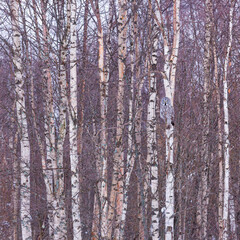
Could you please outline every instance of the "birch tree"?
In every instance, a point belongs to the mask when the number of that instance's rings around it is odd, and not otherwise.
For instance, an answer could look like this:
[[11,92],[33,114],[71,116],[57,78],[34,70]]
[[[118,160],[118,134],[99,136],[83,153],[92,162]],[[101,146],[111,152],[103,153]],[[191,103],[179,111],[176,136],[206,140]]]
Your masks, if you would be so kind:
[[21,50],[21,41],[20,37],[19,24],[19,5],[18,1],[13,0],[11,3],[12,18],[13,50],[13,60],[14,68],[15,88],[17,100],[16,103],[17,118],[19,129],[20,137],[21,153],[20,172],[21,176],[20,199],[20,214],[22,233],[22,238],[27,240],[32,238],[31,224],[30,205],[30,147],[28,131],[26,111],[25,100],[24,85],[24,81],[22,73]]
[[209,156],[209,146],[208,142],[209,126],[209,109],[208,105],[210,100],[209,96],[210,86],[210,71],[211,51],[210,46],[212,26],[211,17],[211,12],[212,4],[210,0],[206,0],[205,3],[206,14],[205,29],[205,37],[204,54],[204,58],[203,62],[204,70],[203,105],[203,121],[202,119],[203,129],[202,144],[201,157],[203,162],[203,166],[201,172],[201,180],[202,188],[200,188],[201,194],[202,192],[201,201],[201,238],[207,238],[207,222],[208,206],[209,198],[208,194],[209,194],[208,180],[209,166],[210,168],[209,161],[210,163]]
[[76,42],[77,38],[76,23],[77,25],[76,13],[77,3],[75,0],[71,0],[71,11],[70,34],[70,104],[69,108],[70,118],[69,128],[70,148],[70,160],[72,176],[71,175],[72,195],[72,206],[73,228],[73,236],[74,240],[82,240],[81,231],[80,204],[80,198],[79,194],[80,188],[78,162],[78,158],[77,131],[78,133],[77,126],[77,118],[78,120],[77,109],[77,46]]
[[[218,202],[218,219],[219,235],[219,239],[222,239],[223,231],[223,166],[222,147],[222,141],[223,139],[221,117],[221,108],[220,110],[221,104],[221,98],[219,85],[218,80],[219,82],[218,75],[218,61],[216,49],[215,34],[213,37],[213,46],[214,66],[214,72],[216,88],[217,99],[217,103],[218,123],[218,148],[219,168],[219,183]],[[215,32],[214,30],[213,28],[213,32]]]
[[230,12],[229,23],[229,38],[228,42],[226,55],[224,60],[223,79],[223,99],[224,121],[224,191],[223,218],[223,240],[227,240],[228,238],[228,229],[229,207],[229,199],[230,201],[229,194],[229,190],[230,172],[230,168],[229,163],[230,155],[229,148],[230,150],[229,133],[229,116],[228,109],[229,105],[228,100],[228,84],[227,75],[229,62],[230,54],[232,43],[232,39],[233,17],[233,13],[235,1],[233,0],[231,2]]
[[[54,211],[53,215],[54,219],[54,240],[60,239],[64,239],[67,234],[66,212],[64,188],[64,175],[63,158],[64,140],[65,140],[67,124],[66,119],[68,110],[67,87],[66,65],[68,45],[68,36],[70,32],[70,23],[71,13],[70,2],[68,1],[65,6],[64,3],[60,8],[59,19],[60,24],[64,27],[64,31],[60,34],[61,39],[60,52],[60,65],[58,83],[60,96],[59,103],[59,126],[57,138],[56,151],[56,157],[53,162],[54,182],[54,192],[55,196],[54,203]],[[65,27],[64,24],[64,9],[67,9],[66,23]],[[76,228],[75,231],[79,231]],[[75,181],[77,180],[73,179]]]
[[[106,124],[107,116],[107,105],[108,87],[108,83],[106,77],[105,71],[104,54],[105,56],[104,46],[103,31],[100,12],[99,9],[99,4],[97,0],[95,6],[92,0],[91,0],[91,4],[97,19],[98,43],[98,63],[100,82],[99,81],[100,87],[100,107],[101,119],[100,142],[100,159],[97,160],[97,167],[98,175],[100,182],[98,188],[99,193],[100,197],[100,209],[96,206],[98,200],[96,197],[95,207],[96,211],[95,215],[101,214],[101,220],[99,224],[101,227],[100,232],[101,238],[105,238],[107,234],[107,212],[108,208],[107,185],[107,128]],[[94,216],[97,218],[99,216]]]
[[50,64],[49,41],[49,34],[47,26],[47,16],[46,18],[47,3],[43,0],[41,0],[42,21],[43,37],[43,50],[44,54],[43,75],[45,95],[45,121],[44,125],[45,131],[46,153],[46,158],[42,157],[42,164],[44,180],[46,189],[47,199],[48,213],[48,217],[49,231],[50,239],[53,238],[54,233],[54,229],[53,206],[54,202],[53,169],[53,164],[56,158],[55,135],[55,122],[53,100],[53,95],[52,80],[50,68]]
[[[151,221],[151,234],[153,240],[159,239],[159,203],[158,180],[158,162],[156,144],[156,106],[157,98],[156,77],[154,71],[156,71],[157,64],[157,60],[158,44],[159,44],[158,37],[158,33],[157,24],[154,20],[153,26],[153,30],[149,30],[151,34],[152,46],[151,53],[150,68],[151,74],[150,72],[149,91],[149,99],[147,117],[147,127],[148,143],[147,150],[148,148],[147,163],[151,168],[149,169],[150,173],[150,177],[149,177],[151,189],[151,206],[152,210]],[[156,12],[159,13],[159,11]],[[151,7],[151,3],[150,4]]]
[[113,177],[112,182],[110,199],[108,217],[109,230],[108,231],[108,239],[111,239],[112,233],[112,227],[114,217],[115,207],[116,205],[116,228],[113,234],[116,239],[119,239],[120,229],[120,224],[122,215],[123,205],[123,176],[124,172],[123,153],[123,138],[124,116],[124,107],[123,103],[124,95],[125,68],[126,48],[126,30],[127,32],[126,24],[127,12],[126,10],[127,4],[126,0],[119,0],[118,2],[119,6],[118,27],[118,74],[119,72],[118,81],[117,109],[117,120],[116,143],[116,147],[114,155]]
[[[180,34],[180,0],[174,0],[173,5],[173,38],[172,49],[170,49],[170,45],[167,31],[166,26],[163,21],[163,17],[160,9],[160,5],[158,4],[158,8],[160,19],[155,16],[155,18],[161,31],[163,40],[164,58],[163,83],[164,81],[165,96],[169,99],[171,103],[172,111],[174,110],[174,95],[175,91],[176,71],[178,55],[179,48]],[[165,207],[165,239],[170,240],[174,238],[174,182],[173,167],[174,161],[173,157],[174,137],[174,126],[171,122],[171,124],[166,124],[166,131],[165,129],[166,137],[166,162],[167,166],[166,177],[166,184]]]

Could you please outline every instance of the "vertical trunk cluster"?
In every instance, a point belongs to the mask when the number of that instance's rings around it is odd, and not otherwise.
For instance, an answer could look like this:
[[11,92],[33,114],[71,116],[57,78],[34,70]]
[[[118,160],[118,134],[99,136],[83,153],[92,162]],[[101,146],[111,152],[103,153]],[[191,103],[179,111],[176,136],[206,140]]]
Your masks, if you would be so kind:
[[71,10],[70,33],[70,102],[69,109],[68,109],[70,116],[69,128],[70,148],[70,159],[71,169],[72,177],[71,175],[72,197],[72,207],[73,229],[73,236],[74,240],[82,240],[81,231],[80,205],[80,198],[79,193],[80,189],[78,161],[78,155],[77,134],[78,130],[77,127],[77,123],[78,117],[77,110],[77,46],[76,42],[77,38],[76,25],[76,10],[77,4],[76,0],[71,0]]
[[47,27],[46,10],[47,6],[45,1],[41,0],[42,21],[43,35],[43,50],[44,54],[43,75],[45,95],[45,125],[44,123],[45,131],[46,155],[46,159],[44,153],[42,153],[42,161],[43,175],[46,188],[47,202],[48,212],[48,216],[49,232],[50,238],[51,240],[54,234],[53,209],[54,198],[53,177],[53,163],[56,157],[55,153],[56,149],[55,144],[55,122],[53,102],[53,98],[52,81],[50,69],[50,65],[49,46],[48,48],[49,40],[49,35]]
[[136,128],[135,123],[133,120],[135,112],[134,111],[134,99],[135,101],[134,94],[135,72],[135,68],[137,53],[138,44],[137,43],[137,8],[136,1],[134,0],[131,3],[131,10],[132,14],[130,26],[130,47],[131,69],[131,75],[130,82],[129,86],[130,86],[129,109],[129,115],[128,120],[129,118],[128,127],[128,146],[127,161],[124,180],[123,199],[122,213],[120,227],[120,239],[123,239],[124,235],[124,231],[126,220],[127,209],[128,203],[128,192],[130,181],[131,176],[134,166],[135,162],[135,158],[134,154],[136,154],[136,151],[134,143],[135,135],[134,129]]
[[[22,73],[21,48],[20,30],[19,19],[19,1],[12,0],[11,5],[12,17],[13,51],[14,76],[15,80],[16,102],[16,107],[18,126],[18,132],[20,135],[21,155],[20,170],[21,185],[20,188],[20,214],[22,233],[22,239],[31,239],[32,235],[31,226],[30,203],[30,147],[28,131],[26,111],[25,100],[24,85],[24,81]],[[14,203],[17,204],[16,200]],[[15,161],[17,160],[15,157]]]
[[[104,239],[106,238],[108,229],[107,222],[108,205],[107,186],[107,127],[106,123],[107,117],[107,110],[108,88],[108,82],[106,78],[105,66],[104,61],[104,43],[103,32],[100,13],[99,10],[99,4],[97,0],[95,7],[92,0],[91,0],[91,4],[97,19],[98,39],[98,64],[99,74],[100,96],[100,106],[101,122],[99,152],[100,150],[100,155],[97,161],[97,171],[99,180],[98,187],[98,194],[100,198],[100,206],[97,205],[99,200],[96,193],[95,202],[95,209],[94,232],[96,238],[98,234]],[[98,230],[98,224],[101,227]]]

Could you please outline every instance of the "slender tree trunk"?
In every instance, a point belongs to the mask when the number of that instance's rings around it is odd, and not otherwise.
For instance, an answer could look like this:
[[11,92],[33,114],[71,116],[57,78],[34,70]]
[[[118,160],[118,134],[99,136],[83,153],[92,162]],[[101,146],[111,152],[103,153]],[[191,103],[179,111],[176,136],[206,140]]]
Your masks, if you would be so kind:
[[[89,23],[88,22],[89,4],[89,0],[86,0],[84,6],[84,18],[83,37],[82,50],[83,48],[82,57],[82,62],[80,79],[78,81],[78,104],[79,102],[78,115],[77,122],[78,126],[78,130],[77,139],[78,149],[79,165],[82,166],[83,154],[82,149],[83,151],[83,140],[84,120],[85,99],[85,86],[87,74],[87,70],[86,69],[88,62],[88,27]],[[83,181],[82,174],[80,176],[80,187],[82,193],[82,189],[81,184]],[[83,198],[81,196],[81,203],[83,202]],[[80,173],[82,173],[82,170],[80,168]],[[93,219],[92,224],[93,226],[94,221]],[[83,238],[83,233],[82,236]]]
[[[101,236],[104,240],[106,238],[108,229],[107,222],[108,199],[107,192],[107,133],[107,127],[106,123],[107,119],[107,107],[108,87],[108,83],[106,80],[105,68],[104,59],[104,46],[103,31],[102,27],[98,1],[96,1],[96,5],[95,7],[92,0],[91,0],[91,4],[94,11],[97,19],[98,35],[98,49],[99,47],[98,53],[99,55],[98,60],[98,64],[100,80],[100,99],[101,119],[100,142],[100,159],[98,160],[97,167],[98,175],[100,179],[100,183],[98,184],[98,188],[100,196],[100,210],[95,206],[96,211],[94,215],[101,214],[101,218],[99,215],[101,230],[100,228]],[[95,204],[98,204],[97,197]],[[93,234],[97,236],[97,233]],[[95,223],[96,227],[98,225]]]
[[231,237],[233,239],[239,239],[237,238],[236,225],[236,219],[235,208],[235,204],[234,199],[232,194],[230,194],[229,199],[229,222]]
[[19,128],[20,138],[21,151],[20,174],[21,181],[20,192],[20,212],[21,220],[22,236],[23,240],[32,238],[31,222],[30,207],[30,148],[28,132],[27,120],[25,103],[24,82],[22,74],[21,48],[19,25],[19,4],[17,1],[13,0],[11,4],[12,16],[13,43],[13,58],[14,70],[15,84],[17,99],[16,103],[17,119]]
[[[71,13],[70,4],[68,0],[67,5],[67,17],[65,29],[62,36],[62,43],[60,47],[60,61],[59,90],[60,92],[59,121],[60,122],[59,127],[58,138],[57,143],[56,156],[55,160],[53,164],[54,170],[54,192],[55,196],[54,207],[54,215],[53,213],[54,221],[54,240],[64,239],[67,235],[66,208],[65,204],[64,181],[63,151],[64,141],[65,140],[67,124],[66,120],[68,109],[67,89],[66,68],[67,55],[68,43],[68,36],[70,32],[70,23]],[[62,22],[63,20],[63,16],[60,16]],[[63,27],[63,21],[62,24]]]
[[103,30],[101,26],[101,23],[99,11],[98,7],[97,6],[98,12],[98,32],[99,54],[99,61],[100,85],[100,94],[101,116],[101,132],[100,137],[101,141],[100,145],[101,151],[100,157],[101,155],[101,167],[99,170],[99,174],[101,179],[100,192],[100,196],[101,208],[100,210],[102,215],[101,218],[101,235],[104,239],[107,235],[107,211],[108,207],[107,192],[107,128],[106,124],[107,116],[107,106],[108,86],[108,82],[107,82],[105,77],[104,60],[104,49],[103,34]]
[[149,178],[150,182],[151,190],[151,206],[152,210],[151,221],[151,231],[152,239],[155,240],[159,239],[159,202],[158,179],[158,162],[156,145],[157,141],[156,136],[156,108],[157,98],[156,77],[154,72],[157,68],[157,60],[158,42],[159,44],[158,37],[157,24],[154,22],[153,30],[149,32],[151,32],[152,38],[153,40],[151,56],[151,68],[149,88],[149,100],[147,114],[147,150],[148,148],[147,162],[150,167],[151,165]]
[[219,240],[222,240],[223,234],[223,166],[222,147],[222,142],[223,140],[221,122],[221,108],[220,110],[221,102],[221,98],[219,85],[218,80],[218,62],[216,48],[216,43],[214,38],[213,40],[213,44],[214,64],[214,70],[216,89],[217,103],[218,123],[218,149],[219,169],[219,181],[218,200],[218,220],[219,236]]
[[208,107],[210,99],[209,100],[210,82],[210,63],[211,59],[210,50],[210,44],[212,27],[211,14],[212,5],[211,0],[206,0],[205,3],[206,14],[205,29],[205,35],[204,58],[204,87],[203,92],[204,90],[203,103],[203,118],[202,122],[203,126],[202,147],[201,154],[203,165],[201,172],[201,184],[202,188],[201,205],[201,239],[207,239],[207,225],[208,221],[207,217],[208,213],[208,204],[209,200],[208,191],[209,191],[208,186],[208,175],[210,166],[209,163],[209,145],[208,141],[209,127],[209,107]]
[[19,164],[17,153],[18,133],[14,133],[16,134],[12,137],[10,144],[9,144],[13,154],[13,187],[12,192],[13,190],[13,197],[12,195],[13,201],[13,240],[18,240],[19,232],[19,202],[20,184],[19,177],[20,173]]
[[137,1],[133,0],[132,5],[132,14],[130,32],[130,44],[131,72],[130,89],[129,110],[129,115],[128,120],[129,118],[128,129],[128,145],[127,164],[125,174],[123,194],[123,206],[122,213],[120,230],[120,234],[119,239],[123,239],[124,235],[124,231],[126,220],[127,209],[128,203],[128,190],[130,182],[131,175],[134,167],[135,161],[134,152],[136,155],[136,150],[134,149],[134,145],[135,146],[133,142],[134,138],[134,133],[135,125],[133,119],[134,115],[133,117],[134,91],[135,68],[136,60],[135,62],[136,52],[135,47],[139,46],[133,42],[137,41],[137,9],[136,2]]
[[[174,0],[173,13],[173,26],[174,36],[172,48],[172,53],[169,57],[169,49],[167,35],[163,30],[164,50],[165,61],[164,70],[164,85],[166,97],[168,97],[171,101],[172,108],[174,109],[174,97],[175,87],[176,71],[178,55],[180,36],[180,19],[179,15],[180,9],[180,0]],[[166,160],[167,164],[166,187],[166,193],[165,206],[166,210],[165,217],[165,239],[170,240],[174,239],[174,184],[173,167],[174,161],[173,157],[174,145],[174,125],[170,124],[166,129]]]
[[227,49],[227,51],[224,63],[224,67],[223,86],[224,97],[223,99],[224,121],[224,195],[223,216],[223,240],[227,240],[228,238],[228,227],[229,207],[229,190],[230,168],[229,163],[230,155],[229,150],[230,146],[229,137],[229,123],[228,102],[228,86],[227,75],[229,62],[229,58],[232,44],[232,36],[233,20],[234,0],[232,0],[231,3],[230,11],[229,28],[229,39]]
[[71,42],[70,49],[70,104],[69,108],[70,118],[69,127],[70,149],[70,157],[71,169],[72,177],[71,175],[72,197],[72,207],[73,229],[73,240],[82,240],[81,231],[80,205],[80,197],[79,193],[80,189],[78,161],[77,137],[77,121],[78,117],[77,112],[77,47],[76,42],[77,38],[76,25],[76,9],[77,5],[76,0],[71,0],[71,22],[70,33],[71,39],[70,44]]
[[42,156],[42,161],[43,175],[46,188],[47,199],[48,213],[49,235],[51,240],[53,238],[54,232],[53,206],[54,202],[53,176],[53,164],[56,158],[55,137],[55,121],[53,103],[53,98],[52,81],[50,69],[49,54],[48,43],[49,45],[49,35],[47,27],[46,11],[47,7],[47,3],[43,0],[41,0],[41,5],[43,29],[43,42],[44,40],[43,48],[44,58],[43,73],[45,96],[46,100],[45,101],[45,121],[44,125],[45,129],[46,153],[46,158]]
[[[108,222],[109,228],[108,235],[108,239],[111,239],[114,215],[115,209],[116,211],[116,227],[114,235],[115,239],[119,239],[120,229],[120,224],[122,215],[123,203],[123,183],[124,167],[123,144],[123,139],[124,117],[124,108],[123,104],[124,94],[125,67],[126,49],[126,35],[127,31],[126,24],[127,11],[126,10],[127,4],[126,0],[119,0],[119,7],[118,28],[119,32],[118,39],[118,64],[119,78],[118,85],[117,108],[117,120],[116,143],[116,147],[114,155],[113,177],[112,182],[110,199],[108,217]],[[115,208],[116,203],[116,210]]]

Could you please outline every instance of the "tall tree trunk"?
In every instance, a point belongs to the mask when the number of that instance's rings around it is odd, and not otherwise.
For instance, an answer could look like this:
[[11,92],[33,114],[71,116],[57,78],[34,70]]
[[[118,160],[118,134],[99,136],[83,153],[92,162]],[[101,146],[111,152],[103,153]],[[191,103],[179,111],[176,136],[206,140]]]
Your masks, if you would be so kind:
[[159,239],[159,202],[158,179],[158,162],[156,144],[157,144],[156,133],[156,112],[157,96],[156,77],[154,72],[157,68],[157,62],[158,42],[159,44],[158,37],[159,37],[157,29],[157,25],[154,20],[153,27],[151,25],[149,30],[151,33],[153,44],[152,42],[151,61],[150,59],[151,64],[150,71],[151,71],[150,76],[150,80],[148,90],[149,88],[149,100],[147,114],[147,151],[148,149],[147,158],[147,162],[148,166],[151,166],[149,174],[149,178],[151,189],[151,213],[152,211],[151,218],[151,231],[152,239],[155,240]]
[[218,149],[219,169],[219,182],[218,201],[218,222],[219,236],[219,240],[222,240],[223,236],[223,166],[222,147],[222,142],[223,140],[221,122],[221,108],[220,110],[221,104],[221,98],[219,85],[218,80],[218,62],[216,48],[216,43],[214,37],[213,40],[213,45],[214,65],[214,70],[216,89],[217,104],[218,124]]
[[43,75],[45,95],[45,124],[44,122],[45,131],[46,153],[46,159],[44,156],[45,154],[42,154],[42,160],[43,175],[46,188],[47,201],[48,213],[48,218],[49,234],[51,240],[54,234],[54,227],[53,210],[54,198],[53,175],[53,164],[56,158],[55,137],[55,122],[53,102],[53,96],[52,81],[50,69],[49,42],[49,35],[47,26],[46,11],[47,7],[47,3],[43,0],[41,0],[42,21],[43,33],[43,50],[44,56]]
[[[174,109],[174,95],[175,91],[176,71],[178,55],[180,36],[180,19],[179,15],[180,9],[180,0],[174,0],[173,11],[173,29],[174,33],[171,56],[170,56],[168,39],[165,29],[162,30],[164,45],[164,54],[165,58],[164,71],[164,81],[165,95],[170,99],[171,103],[172,109]],[[166,185],[165,208],[165,239],[170,240],[174,239],[174,184],[173,167],[174,161],[173,157],[174,145],[174,124],[171,124],[166,127],[166,160],[167,166]]]
[[224,195],[223,216],[223,240],[227,240],[228,238],[228,227],[229,207],[229,188],[230,170],[229,161],[230,157],[229,148],[230,150],[229,133],[229,123],[228,102],[228,87],[227,74],[229,62],[230,53],[232,44],[232,39],[233,17],[233,13],[235,1],[233,0],[231,2],[230,12],[229,27],[229,39],[228,43],[226,56],[224,62],[223,90],[224,94],[223,97],[224,123]]
[[70,48],[70,104],[69,108],[70,118],[69,127],[70,149],[70,159],[71,169],[72,177],[71,175],[72,197],[72,207],[73,229],[73,240],[82,240],[81,229],[80,206],[80,197],[79,193],[80,189],[78,156],[77,133],[78,132],[77,127],[77,121],[78,117],[77,112],[77,46],[76,42],[77,38],[76,25],[76,11],[77,5],[76,0],[71,0],[71,21],[70,34],[71,38],[70,43],[71,43]]
[[136,2],[137,1],[133,0],[131,4],[132,15],[130,29],[130,44],[131,72],[130,87],[129,110],[129,115],[128,120],[129,118],[128,127],[128,144],[127,163],[125,173],[124,183],[123,196],[123,203],[120,230],[120,234],[119,239],[123,239],[124,235],[124,231],[126,220],[127,209],[128,203],[128,187],[129,189],[131,175],[134,167],[135,162],[135,158],[134,153],[136,154],[136,151],[134,147],[134,133],[135,125],[133,120],[134,116],[133,117],[134,111],[133,113],[134,95],[135,70],[136,58],[136,54],[138,46],[137,41],[137,7]]
[[116,143],[116,147],[114,155],[113,177],[112,182],[110,199],[108,217],[108,224],[110,228],[108,232],[108,239],[111,239],[114,215],[116,209],[116,227],[114,235],[115,239],[119,239],[120,229],[120,223],[122,215],[123,203],[123,179],[124,171],[123,140],[124,118],[124,108],[123,104],[124,94],[125,67],[126,49],[126,36],[127,30],[126,26],[127,10],[127,4],[126,0],[119,0],[119,7],[118,28],[119,32],[118,39],[118,64],[119,78],[118,85],[117,108],[117,120]]
[[[57,143],[56,156],[53,163],[54,181],[54,193],[55,197],[54,202],[54,215],[53,213],[54,221],[54,240],[64,239],[67,235],[67,230],[66,207],[65,203],[64,182],[64,177],[63,154],[64,140],[65,140],[67,124],[66,120],[68,109],[67,88],[66,63],[67,59],[68,41],[68,36],[70,32],[70,20],[71,14],[70,3],[69,1],[66,3],[67,13],[66,25],[62,35],[60,50],[60,66],[59,79],[58,79],[60,95],[59,106],[59,127]],[[60,18],[60,22],[63,27],[63,14]],[[62,7],[64,8],[64,4]]]
[[209,155],[209,145],[208,141],[209,127],[209,106],[210,97],[209,99],[210,85],[210,63],[211,59],[210,50],[211,33],[212,29],[211,13],[212,5],[211,0],[206,0],[205,3],[206,14],[205,27],[205,34],[204,57],[204,73],[203,106],[203,116],[202,120],[203,128],[202,145],[201,156],[203,165],[201,172],[201,187],[202,185],[201,192],[201,225],[199,228],[201,229],[199,239],[207,239],[207,227],[208,219],[207,221],[208,210],[208,206],[209,198],[208,193],[209,189],[208,184],[208,176],[210,164]]
[[[87,73],[86,69],[88,61],[88,44],[87,46],[88,38],[88,27],[89,23],[88,22],[89,4],[89,0],[86,0],[84,6],[84,25],[83,29],[82,58],[82,64],[81,69],[82,69],[80,77],[78,80],[78,101],[79,105],[78,110],[78,116],[77,120],[78,128],[77,140],[78,148],[78,152],[79,162],[80,166],[82,166],[83,158],[83,151],[82,153],[83,147],[83,139],[84,119],[85,99],[85,85],[86,81]],[[83,181],[82,175],[81,173],[80,178],[80,187],[82,193],[82,189],[81,184]],[[83,199],[81,195],[80,200],[81,198],[81,203],[83,203]],[[80,171],[82,174],[81,168]],[[83,238],[83,233],[82,236]]]
[[[107,222],[107,212],[108,208],[107,189],[107,127],[106,123],[107,119],[107,105],[108,87],[108,83],[106,80],[105,68],[104,59],[104,45],[103,32],[100,13],[99,10],[99,5],[97,0],[95,7],[92,0],[91,0],[91,4],[94,11],[97,19],[98,37],[98,49],[99,47],[98,53],[99,55],[98,60],[98,64],[100,80],[100,105],[101,119],[100,142],[100,157],[97,161],[97,168],[98,174],[100,181],[98,185],[98,189],[100,198],[100,212],[96,205],[95,207],[96,211],[95,215],[101,214],[99,217],[100,221],[99,225],[101,225],[100,234],[103,239],[106,238],[108,229]],[[98,204],[98,199],[96,198],[95,204]],[[98,215],[94,217],[98,220]],[[97,236],[97,232],[93,235]]]
[[23,240],[32,238],[31,220],[30,209],[30,147],[28,131],[26,111],[25,101],[24,84],[24,80],[22,74],[21,48],[19,25],[19,5],[18,1],[13,0],[11,4],[12,16],[13,43],[13,56],[14,72],[16,95],[17,99],[16,104],[17,118],[20,136],[21,153],[20,172],[21,183],[20,190],[20,213],[22,233]]

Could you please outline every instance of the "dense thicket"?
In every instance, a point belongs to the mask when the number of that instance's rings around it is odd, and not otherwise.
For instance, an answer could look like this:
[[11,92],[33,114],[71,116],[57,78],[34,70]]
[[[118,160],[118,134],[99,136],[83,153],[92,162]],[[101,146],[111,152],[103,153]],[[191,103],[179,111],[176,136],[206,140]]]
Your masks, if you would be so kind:
[[[240,239],[240,173],[240,79],[240,24],[240,6],[238,0],[203,0],[199,1],[173,0],[117,0],[58,0],[1,0],[0,13],[1,18],[0,25],[0,231],[1,239],[75,239],[154,239],[212,239]],[[161,102],[164,96],[168,106],[160,118]]]

